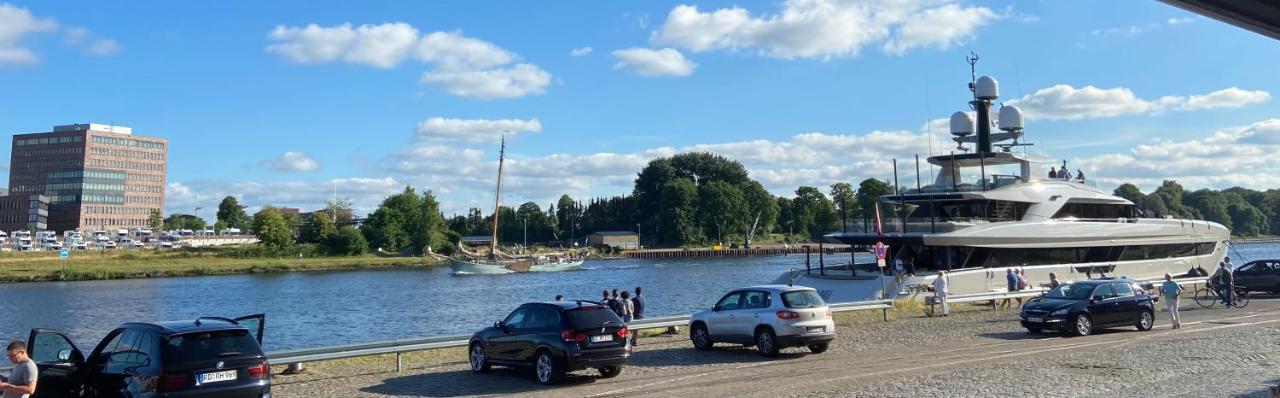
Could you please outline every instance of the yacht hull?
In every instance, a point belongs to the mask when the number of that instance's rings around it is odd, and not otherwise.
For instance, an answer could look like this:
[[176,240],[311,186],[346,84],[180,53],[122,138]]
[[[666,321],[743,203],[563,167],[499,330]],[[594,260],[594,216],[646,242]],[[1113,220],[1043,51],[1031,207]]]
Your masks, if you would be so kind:
[[517,262],[505,263],[484,263],[470,262],[456,259],[452,259],[450,266],[454,273],[459,275],[476,274],[507,274],[521,272],[558,272],[579,270],[584,262],[583,260],[561,263],[538,263],[524,267],[519,266]]

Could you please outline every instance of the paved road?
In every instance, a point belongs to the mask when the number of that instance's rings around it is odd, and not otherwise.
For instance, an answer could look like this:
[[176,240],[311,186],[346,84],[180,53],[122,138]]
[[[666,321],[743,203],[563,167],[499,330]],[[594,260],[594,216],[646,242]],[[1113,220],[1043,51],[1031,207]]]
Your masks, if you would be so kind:
[[593,371],[576,372],[562,385],[551,387],[536,386],[529,371],[501,369],[481,375],[471,373],[462,359],[400,374],[383,373],[309,380],[278,377],[277,397],[339,396],[343,397],[509,395],[595,397],[599,396],[732,396],[736,397],[835,396],[901,397],[942,396],[1267,396],[1267,386],[1280,384],[1280,299],[1255,299],[1248,309],[1188,309],[1183,312],[1183,328],[1174,331],[1167,326],[1167,314],[1159,311],[1157,328],[1150,332],[1120,329],[1082,338],[1028,334],[1017,326],[1015,312],[977,311],[944,318],[908,318],[890,322],[846,326],[828,353],[813,355],[796,348],[775,359],[765,360],[750,348],[724,347],[706,353],[693,350],[683,335],[642,340],[629,367],[616,379],[596,379]]

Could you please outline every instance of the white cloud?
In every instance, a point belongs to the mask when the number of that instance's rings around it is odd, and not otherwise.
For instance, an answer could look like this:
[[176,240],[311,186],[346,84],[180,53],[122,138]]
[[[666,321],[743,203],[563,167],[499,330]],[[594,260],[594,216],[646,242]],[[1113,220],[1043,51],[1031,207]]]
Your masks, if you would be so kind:
[[261,165],[275,171],[284,172],[308,172],[317,170],[320,164],[303,153],[289,151],[282,154],[279,158],[264,160],[259,163]]
[[515,119],[500,119],[496,120],[478,119],[457,119],[437,117],[431,117],[417,125],[415,131],[419,137],[429,139],[460,140],[475,143],[495,143],[505,131],[512,135],[528,132],[535,133],[540,132],[542,128],[540,121],[536,118],[527,120]]
[[180,213],[189,214],[196,207],[202,207],[201,215],[211,221],[220,201],[227,196],[233,196],[252,213],[266,205],[297,207],[307,212],[322,208],[333,196],[336,185],[338,196],[353,199],[356,214],[361,216],[370,212],[387,196],[404,190],[405,184],[391,177],[377,178],[342,178],[323,181],[289,181],[265,183],[244,181],[240,182],[206,181],[172,182],[167,185],[165,206],[167,214]]
[[1139,145],[1124,153],[1114,153],[1076,159],[1072,163],[1106,184],[1134,183],[1148,192],[1165,180],[1175,180],[1187,187],[1202,187],[1223,188],[1239,186],[1261,189],[1270,189],[1280,185],[1280,161],[1269,155],[1280,150],[1280,119],[1269,119],[1245,126],[1222,129],[1202,138],[1183,141],[1159,140],[1150,144]]
[[671,48],[665,48],[656,50],[643,48],[631,48],[613,51],[612,55],[618,58],[619,62],[614,65],[614,69],[627,69],[644,76],[690,76],[697,65],[684,58],[680,52]]
[[438,86],[455,95],[483,99],[514,98],[544,93],[551,80],[551,75],[533,64],[522,63],[511,67],[482,70],[469,70],[459,71],[441,69],[425,72],[419,82]]
[[880,1],[872,2],[841,0],[786,0],[779,14],[754,16],[747,10],[736,6],[703,12],[695,6],[679,5],[670,11],[665,22],[650,38],[654,43],[672,45],[696,52],[715,50],[747,50],[764,56],[784,59],[803,58],[818,58],[825,59],[856,56],[864,46],[884,41],[883,50],[888,53],[899,54],[915,47],[950,47],[971,38],[979,27],[1002,16],[984,7],[963,7],[947,1]]
[[28,9],[6,4],[0,4],[0,64],[13,64],[17,65],[38,63],[39,57],[23,43],[30,34],[52,32],[58,30],[58,24],[53,18],[39,18],[32,15]]
[[1176,25],[1194,22],[1196,18],[1190,17],[1186,17],[1182,18],[1170,18],[1166,21],[1168,25]]
[[93,42],[93,44],[86,48],[86,52],[92,55],[99,56],[104,56],[113,55],[119,52],[119,45],[114,39],[98,39]]
[[587,47],[575,48],[570,51],[570,55],[574,57],[579,57],[589,55],[593,51],[592,47],[588,46]]
[[1180,96],[1166,96],[1151,100],[1142,99],[1133,93],[1130,89],[1122,87],[1104,89],[1091,86],[1086,86],[1078,89],[1069,85],[1059,84],[1008,102],[1021,108],[1028,119],[1053,120],[1059,119],[1072,120],[1092,118],[1104,118],[1130,114],[1157,113],[1169,110],[1181,111],[1237,107],[1263,102],[1270,99],[1269,93],[1261,90],[1253,91],[1232,87],[1202,95]]
[[265,51],[277,54],[295,63],[325,63],[339,60],[381,68],[392,68],[410,58],[436,66],[433,70],[426,71],[420,79],[419,83],[437,86],[454,95],[484,99],[511,98],[544,93],[551,80],[551,75],[532,63],[511,64],[520,60],[519,56],[487,41],[464,36],[461,32],[433,32],[421,35],[417,29],[405,23],[386,23],[378,25],[363,25],[354,29],[347,23],[331,27],[323,27],[313,24],[302,27],[277,26],[267,37],[276,42],[267,46]]
[[69,45],[77,45],[82,43],[91,37],[91,33],[87,28],[71,26],[68,26],[63,32],[63,43]]

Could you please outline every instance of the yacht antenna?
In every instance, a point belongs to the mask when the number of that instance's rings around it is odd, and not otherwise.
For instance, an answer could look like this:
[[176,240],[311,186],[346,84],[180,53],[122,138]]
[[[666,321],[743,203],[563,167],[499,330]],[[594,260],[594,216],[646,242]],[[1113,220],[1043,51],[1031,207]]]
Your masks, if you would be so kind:
[[970,91],[974,93],[976,99],[976,64],[980,57],[975,53],[971,51],[969,55],[966,58],[967,63],[971,66],[971,82],[969,86]]

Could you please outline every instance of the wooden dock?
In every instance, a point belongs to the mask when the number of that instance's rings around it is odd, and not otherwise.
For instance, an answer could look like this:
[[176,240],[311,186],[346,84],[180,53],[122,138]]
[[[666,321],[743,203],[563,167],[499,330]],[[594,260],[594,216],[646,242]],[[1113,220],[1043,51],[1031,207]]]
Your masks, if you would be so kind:
[[710,248],[700,249],[665,249],[628,251],[623,254],[627,258],[647,259],[662,258],[711,257],[761,256],[785,255],[794,254],[803,254],[807,251],[816,256],[820,251],[825,254],[849,253],[851,247],[842,245],[823,246],[820,250],[819,245],[811,245],[807,246],[801,245],[788,247],[776,247],[724,249],[715,250]]

